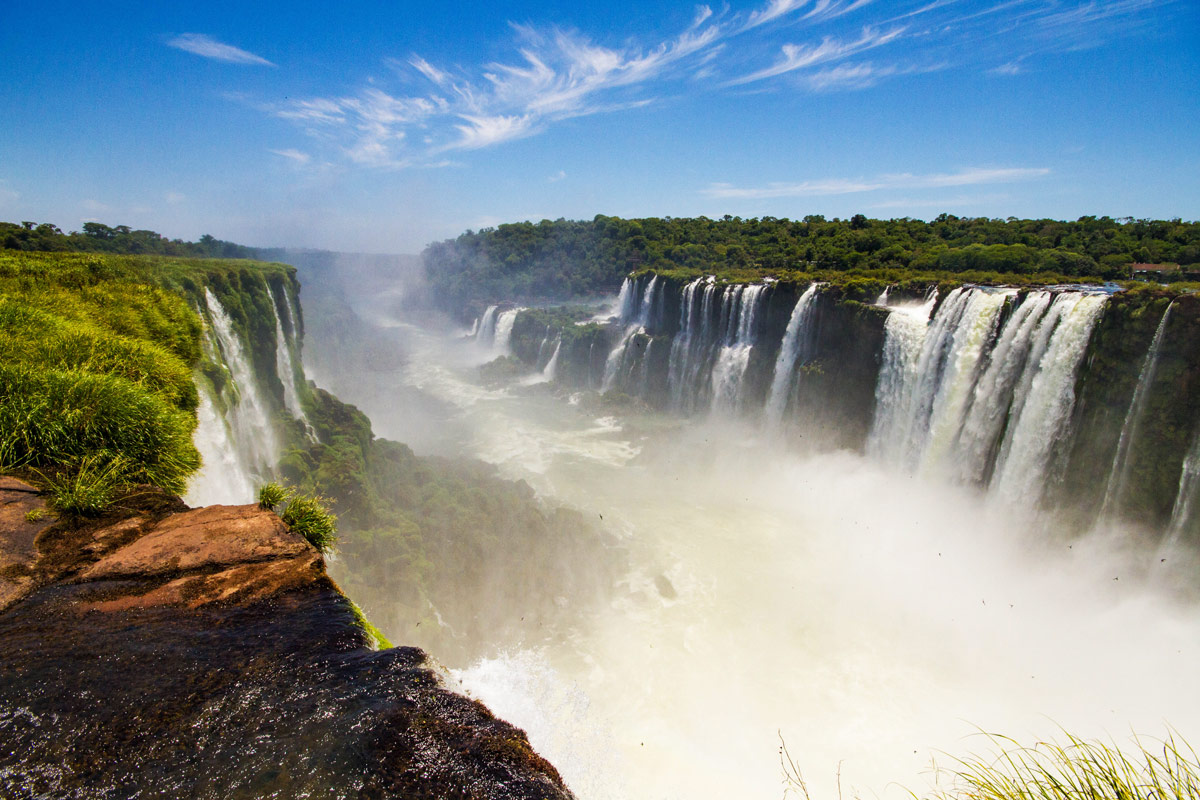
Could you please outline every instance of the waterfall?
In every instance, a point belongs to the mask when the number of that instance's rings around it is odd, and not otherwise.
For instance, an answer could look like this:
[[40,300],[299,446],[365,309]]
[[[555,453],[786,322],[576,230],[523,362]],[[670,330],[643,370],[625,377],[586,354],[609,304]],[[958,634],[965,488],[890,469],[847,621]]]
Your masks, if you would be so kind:
[[232,321],[211,290],[205,288],[205,297],[212,334],[215,338],[214,356],[218,356],[228,369],[234,386],[228,412],[228,417],[237,449],[245,455],[243,461],[252,475],[263,476],[272,470],[277,460],[280,449],[269,408],[261,393],[252,368]]
[[[702,404],[701,400],[708,385],[706,369],[711,369],[711,359],[719,342],[715,334],[720,334],[720,328],[713,325],[715,298],[717,294],[717,286],[712,276],[692,282],[685,290],[686,309],[681,310],[681,315],[686,311],[686,318],[681,320],[682,328],[680,338],[684,341],[677,351],[673,346],[671,357],[672,363],[668,377],[672,407],[683,413],[689,413]],[[701,295],[697,304],[696,296],[698,291]]]
[[494,336],[492,350],[497,357],[510,354],[510,344],[512,330],[518,314],[524,309],[516,308],[501,313],[496,317],[494,325]]
[[[296,419],[303,422],[310,438],[315,438],[315,433],[305,414],[301,405],[297,383],[297,374],[292,355],[294,340],[289,340],[284,331],[273,291],[268,284],[268,292],[272,302],[272,309],[275,314],[276,358],[276,368],[279,379],[283,387],[285,408]],[[285,292],[285,303],[283,307],[287,309],[287,297]]]
[[725,337],[712,372],[712,411],[725,410],[734,411],[742,408],[744,390],[743,379],[754,344],[756,319],[761,299],[767,287],[763,285],[727,287],[723,303],[725,323]]
[[[933,297],[922,304],[893,307],[885,325],[884,354],[876,390],[877,405],[867,449],[871,455],[906,469],[930,470],[975,486],[990,484],[994,495],[1032,505],[1039,501],[1056,444],[1063,436],[1073,408],[1075,376],[1107,296],[1070,291],[1034,291],[1020,298],[1014,290],[961,287],[951,292],[930,320]],[[1005,304],[1013,304],[1012,313],[1000,324]]]
[[626,362],[630,344],[639,333],[644,333],[651,320],[659,278],[655,274],[648,283],[640,303],[637,302],[636,285],[632,279],[626,278],[622,285],[618,306],[620,310],[620,321],[625,327],[622,337],[607,357],[601,391],[607,392],[615,386],[620,374],[628,368]]
[[701,277],[687,284],[682,291],[679,332],[674,338],[668,360],[668,384],[672,408],[683,409],[686,380],[694,339],[695,296],[697,290],[704,281]]
[[1189,533],[1194,533],[1197,521],[1194,515],[1194,508],[1197,494],[1200,489],[1200,433],[1197,433],[1183,463],[1176,498],[1173,506],[1171,519],[1168,527],[1165,541],[1168,546],[1176,545]]
[[220,503],[253,503],[255,490],[254,482],[232,436],[227,422],[216,408],[207,382],[197,373],[196,383],[199,389],[199,403],[197,409],[198,424],[193,439],[202,459],[202,468],[193,476],[183,500],[190,505],[199,506]]
[[881,403],[872,435],[876,451],[895,464],[911,469],[918,467],[932,439],[944,436],[954,417],[960,411],[979,359],[1007,295],[975,287],[960,287],[950,293],[926,327],[921,324],[919,314],[906,313],[890,325],[897,311],[889,315],[885,336],[896,333],[896,347],[885,346],[885,360],[876,394]]
[[1054,322],[1052,333],[1045,322],[1038,326],[1040,333],[1031,353],[1030,364],[1023,376],[1014,398],[1009,427],[999,453],[991,492],[1002,501],[1028,507],[1037,506],[1049,477],[1046,472],[1056,444],[1063,438],[1075,399],[1074,386],[1076,373],[1084,355],[1091,333],[1107,299],[1106,295],[1063,292],[1053,302],[1045,318]]
[[1131,464],[1129,456],[1130,449],[1139,429],[1145,410],[1150,388],[1157,370],[1161,342],[1173,303],[1169,303],[1165,310],[1143,362],[1136,387],[1122,427],[1108,481],[1101,511],[1101,518],[1106,518],[1118,511],[1126,492]]
[[967,293],[967,302],[960,322],[954,333],[940,383],[930,408],[926,439],[919,459],[923,469],[945,469],[954,460],[952,450],[979,378],[979,369],[988,348],[992,343],[1002,308],[1017,292],[1010,290],[995,291],[985,290],[974,290]]
[[550,358],[542,372],[543,377],[547,380],[554,381],[557,375],[558,362],[562,345],[562,339],[560,335],[557,340],[557,343]]
[[481,317],[477,319],[473,327],[472,334],[476,342],[482,346],[490,348],[494,342],[496,330],[496,320],[498,309],[498,305],[489,305]]
[[905,444],[903,427],[918,380],[918,368],[929,326],[929,320],[938,295],[934,289],[922,304],[907,303],[892,307],[886,322],[883,357],[876,389],[876,410],[867,444],[868,453],[886,462],[896,463]]
[[773,378],[766,405],[766,423],[773,426],[780,424],[786,409],[794,372],[799,363],[810,359],[812,345],[811,338],[817,294],[819,283],[811,283],[797,301],[788,322],[774,368]]
[[959,431],[953,473],[962,483],[983,484],[989,478],[996,447],[1004,429],[1016,387],[1029,363],[1029,356],[1036,339],[1035,332],[1050,305],[1053,295],[1047,291],[1036,291],[1028,294],[1019,302],[1000,332],[986,368],[976,385],[972,402]]

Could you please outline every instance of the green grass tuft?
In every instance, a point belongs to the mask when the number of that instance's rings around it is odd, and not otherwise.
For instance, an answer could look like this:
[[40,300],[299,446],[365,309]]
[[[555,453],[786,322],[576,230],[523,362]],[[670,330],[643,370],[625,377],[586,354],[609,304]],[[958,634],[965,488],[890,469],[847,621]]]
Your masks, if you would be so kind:
[[936,769],[938,787],[927,800],[1200,800],[1200,763],[1194,750],[1186,741],[1172,733],[1162,741],[1133,737],[1132,747],[1124,748],[1098,740],[1086,740],[1065,733],[1065,743],[1049,741],[1023,746],[1008,737],[986,734],[992,745],[992,752],[956,759],[953,767]]
[[337,517],[326,508],[327,499],[317,496],[293,495],[280,516],[284,523],[293,531],[301,535],[322,553],[330,553],[337,540],[336,529]]
[[286,488],[275,482],[270,482],[261,486],[258,491],[258,503],[260,508],[264,510],[273,510],[284,502],[293,495],[293,491]]
[[80,459],[68,468],[52,474],[38,473],[44,488],[49,494],[48,504],[57,512],[69,516],[98,516],[108,509],[128,484],[129,464],[119,456],[99,453]]
[[22,466],[38,469],[68,467],[96,454],[119,459],[127,465],[129,481],[155,484],[170,492],[183,493],[188,476],[200,465],[199,455],[192,442],[195,417],[122,377],[71,370],[47,370],[28,365],[0,363],[0,462],[7,468]]

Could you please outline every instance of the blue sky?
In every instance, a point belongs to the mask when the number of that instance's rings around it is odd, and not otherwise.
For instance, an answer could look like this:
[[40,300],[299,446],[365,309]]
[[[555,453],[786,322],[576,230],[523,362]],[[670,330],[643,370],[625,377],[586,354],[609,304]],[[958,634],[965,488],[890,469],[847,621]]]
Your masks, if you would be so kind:
[[92,219],[193,239],[204,233],[253,245],[289,245],[378,252],[415,252],[431,241],[507,221],[618,216],[867,216],[932,218],[943,211],[965,216],[1075,218],[1083,214],[1200,219],[1200,5],[1192,0],[987,0],[773,0],[725,5],[383,2],[336,9],[328,3],[87,4],[7,0],[0,22],[0,219],[50,221],[69,231]]

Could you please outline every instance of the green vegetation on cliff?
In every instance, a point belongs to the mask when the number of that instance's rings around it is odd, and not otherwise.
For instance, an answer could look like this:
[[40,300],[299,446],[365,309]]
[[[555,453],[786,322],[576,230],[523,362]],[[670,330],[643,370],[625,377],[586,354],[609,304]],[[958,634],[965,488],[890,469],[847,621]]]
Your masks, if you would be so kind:
[[501,225],[430,245],[424,253],[427,274],[438,302],[453,311],[488,302],[589,296],[615,291],[624,275],[643,269],[720,275],[835,272],[882,269],[965,274],[1129,278],[1131,263],[1166,263],[1188,267],[1200,263],[1200,223],[1087,217],[1074,221],[967,218],[943,215],[930,222],[910,219],[874,220],[858,215],[846,220],[809,216],[798,221],[770,218],[654,218],[629,220],[599,215],[591,221],[548,221]]
[[192,441],[198,397],[192,371],[203,364],[201,305],[206,288],[218,295],[236,323],[248,328],[246,341],[256,342],[255,361],[274,369],[274,318],[270,313],[270,282],[285,290],[294,284],[294,270],[281,264],[65,252],[55,253],[0,250],[0,468],[35,471],[48,481],[69,482],[89,473],[119,478],[120,483],[151,483],[179,494],[201,462]]
[[[491,465],[471,460],[416,456],[406,445],[374,437],[366,415],[317,388],[310,417],[321,441],[294,448],[280,462],[281,477],[302,491],[330,497],[339,518],[338,560],[346,569],[335,571],[345,590],[390,637],[434,646],[442,659],[466,658],[464,648],[535,630],[565,611],[554,599],[570,597],[573,604],[586,602],[610,585],[613,559],[598,531],[575,510],[543,508],[528,484],[501,479]],[[529,576],[537,576],[538,586],[528,585]]]

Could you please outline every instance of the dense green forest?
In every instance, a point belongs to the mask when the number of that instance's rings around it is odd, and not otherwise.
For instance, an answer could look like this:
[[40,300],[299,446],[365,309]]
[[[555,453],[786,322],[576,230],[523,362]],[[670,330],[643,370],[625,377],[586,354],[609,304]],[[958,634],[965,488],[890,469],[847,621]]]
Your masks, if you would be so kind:
[[889,270],[960,273],[1035,274],[1112,279],[1130,278],[1134,263],[1166,264],[1184,268],[1174,275],[1181,278],[1200,262],[1200,223],[1083,216],[1076,221],[964,218],[944,214],[929,222],[914,219],[874,220],[858,214],[848,220],[809,216],[802,219],[680,218],[623,219],[599,215],[590,221],[549,220],[501,225],[430,245],[424,252],[426,271],[437,302],[452,310],[490,301],[560,299],[613,292],[627,273],[643,269],[670,271],[683,269],[720,275],[733,271],[806,272]]
[[169,239],[149,230],[133,230],[123,224],[113,227],[97,222],[85,222],[81,231],[66,233],[53,224],[24,221],[20,223],[0,222],[0,249],[53,252],[93,252],[102,253],[162,255],[180,257],[245,259],[258,257],[254,249],[205,235],[197,242],[187,242],[177,239]]

